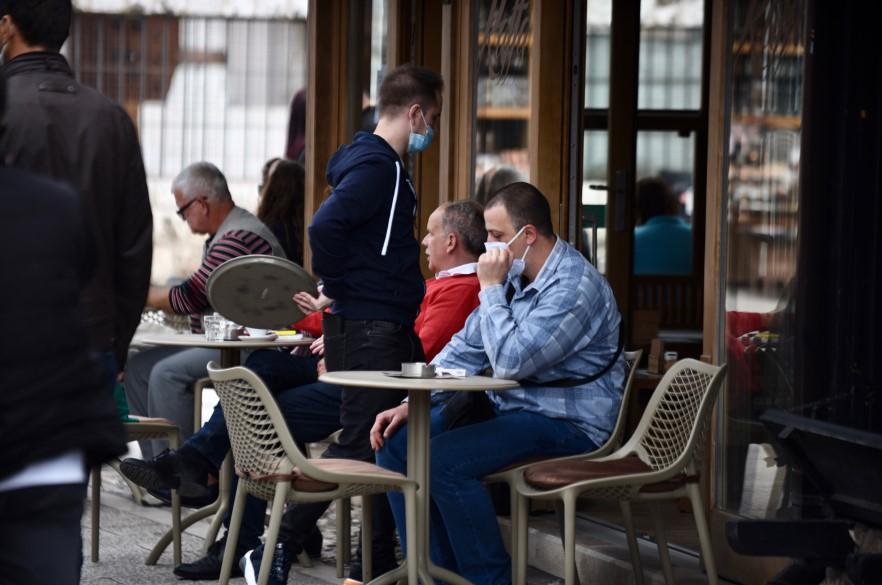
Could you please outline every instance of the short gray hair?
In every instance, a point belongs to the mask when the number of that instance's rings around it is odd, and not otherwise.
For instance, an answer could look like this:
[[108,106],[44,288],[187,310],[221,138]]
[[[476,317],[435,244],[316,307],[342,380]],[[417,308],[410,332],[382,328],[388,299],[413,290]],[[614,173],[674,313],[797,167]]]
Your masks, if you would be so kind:
[[232,198],[224,175],[216,166],[211,163],[203,161],[191,164],[183,169],[172,182],[172,191],[180,190],[185,196],[191,199],[201,196],[216,202],[232,202]]
[[440,207],[443,211],[442,222],[443,229],[448,233],[455,233],[467,251],[476,257],[482,255],[487,235],[483,214],[483,208],[478,202],[465,200],[448,203]]

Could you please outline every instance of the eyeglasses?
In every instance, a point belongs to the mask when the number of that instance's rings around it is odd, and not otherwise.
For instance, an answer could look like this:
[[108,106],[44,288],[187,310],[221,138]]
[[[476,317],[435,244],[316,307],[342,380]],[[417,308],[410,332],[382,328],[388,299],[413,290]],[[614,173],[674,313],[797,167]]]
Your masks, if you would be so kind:
[[176,213],[182,220],[186,221],[185,215],[187,210],[195,203],[200,200],[202,200],[205,198],[196,198],[191,200],[187,203],[177,209]]

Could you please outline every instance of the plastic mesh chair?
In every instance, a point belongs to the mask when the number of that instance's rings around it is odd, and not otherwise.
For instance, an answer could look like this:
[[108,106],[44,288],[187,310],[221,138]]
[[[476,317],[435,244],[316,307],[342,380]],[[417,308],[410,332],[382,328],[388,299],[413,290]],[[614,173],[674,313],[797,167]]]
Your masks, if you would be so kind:
[[[622,511],[636,583],[643,584],[643,577],[630,506],[631,501],[655,502],[686,497],[691,501],[706,570],[711,584],[716,585],[718,580],[698,479],[705,451],[704,446],[711,414],[725,375],[726,365],[714,366],[690,359],[677,362],[659,382],[633,436],[619,449],[603,458],[554,460],[528,466],[514,481],[519,495],[517,569],[521,584],[526,567],[527,518],[526,509],[527,498],[562,500],[564,512],[565,582],[570,585],[576,584],[575,549],[575,522],[576,502],[579,497],[618,501]],[[660,556],[667,584],[673,584],[673,574],[664,533],[663,521],[657,506],[651,504]]]
[[[570,459],[581,459],[601,457],[607,455],[620,446],[626,422],[627,407],[631,394],[636,370],[644,350],[624,351],[626,369],[622,400],[614,428],[606,442],[598,449],[589,453],[583,453],[561,458],[554,458],[555,461]],[[528,466],[549,458],[535,458],[528,461],[519,462],[504,469],[484,477],[486,483],[504,482],[508,484],[510,492],[511,514],[511,530],[510,547],[513,553],[519,549],[519,536],[516,530],[518,512],[520,507],[518,504],[519,496],[515,486],[515,481]],[[517,574],[518,568],[515,561],[516,554],[512,554],[512,571],[513,579],[517,580]]]
[[[259,377],[246,368],[238,367],[223,370],[213,362],[208,365],[209,375],[219,396],[226,417],[237,474],[240,478],[223,559],[220,584],[228,585],[245,502],[247,494],[272,502],[272,511],[261,564],[259,585],[266,585],[284,508],[286,502],[313,502],[363,496],[362,543],[365,559],[365,577],[370,578],[370,496],[394,490],[402,491],[405,498],[408,550],[416,550],[416,484],[402,475],[365,462],[341,459],[308,459],[299,451],[274,399]],[[406,573],[407,583],[417,583],[417,564],[405,562],[404,566],[386,576],[393,581]]]
[[[179,443],[179,431],[177,425],[165,419],[137,417],[138,421],[124,423],[128,441],[155,439],[167,439],[171,448],[177,448]],[[91,562],[99,562],[100,501],[101,479],[100,467],[95,466],[91,471]],[[181,517],[180,500],[177,490],[171,490],[172,508],[172,526],[173,558],[175,567],[181,563]],[[154,565],[167,545],[162,540],[153,547],[146,560],[146,565]],[[140,496],[140,488],[129,483],[132,494]],[[109,464],[123,477],[119,469],[119,462],[115,460]]]

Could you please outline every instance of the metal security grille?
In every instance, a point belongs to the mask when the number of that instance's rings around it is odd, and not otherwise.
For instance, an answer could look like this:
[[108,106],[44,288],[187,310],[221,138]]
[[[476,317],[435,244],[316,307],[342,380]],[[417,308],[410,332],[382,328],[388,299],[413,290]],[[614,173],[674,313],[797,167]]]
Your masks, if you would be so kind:
[[261,167],[268,158],[282,155],[286,141],[289,106],[293,94],[306,85],[306,24],[304,20],[236,19],[127,14],[81,14],[76,14],[65,52],[79,80],[123,105],[139,128],[146,170],[150,178],[169,177],[191,162],[207,160],[216,164],[232,180],[250,180],[259,177]]

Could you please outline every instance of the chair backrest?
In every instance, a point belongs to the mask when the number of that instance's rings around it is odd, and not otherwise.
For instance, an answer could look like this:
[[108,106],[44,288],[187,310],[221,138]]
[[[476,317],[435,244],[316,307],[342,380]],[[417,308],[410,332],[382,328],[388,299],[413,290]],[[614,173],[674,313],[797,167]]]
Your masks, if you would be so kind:
[[691,466],[690,471],[697,471],[705,449],[698,448],[705,438],[713,406],[719,393],[727,366],[715,366],[691,359],[685,359],[674,364],[662,378],[652,396],[634,434],[622,450],[636,453],[655,470],[681,470]]
[[298,448],[273,397],[261,379],[251,371],[243,367],[221,369],[215,362],[210,362],[207,369],[221,403],[229,432],[236,469],[252,477],[263,477],[288,474],[295,466],[305,475],[317,480],[334,482],[335,475],[314,467]]
[[607,454],[620,447],[624,430],[627,420],[627,408],[629,403],[634,381],[635,373],[643,353],[642,349],[634,351],[624,351],[625,365],[625,380],[621,403],[615,425],[607,441],[598,449],[592,453],[592,457],[599,457]]

